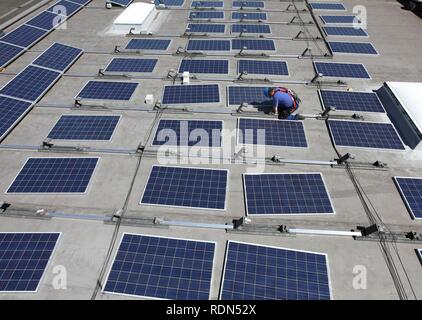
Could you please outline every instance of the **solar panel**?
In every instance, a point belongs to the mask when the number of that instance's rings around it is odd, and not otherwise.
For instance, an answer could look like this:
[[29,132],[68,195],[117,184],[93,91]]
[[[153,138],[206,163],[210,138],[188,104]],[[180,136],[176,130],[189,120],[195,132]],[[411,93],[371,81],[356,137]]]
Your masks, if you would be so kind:
[[111,100],[130,100],[132,96],[138,85],[138,83],[128,82],[118,82],[96,81],[89,81],[85,86],[79,93],[76,98],[90,99]]
[[239,118],[237,126],[237,135],[239,144],[254,144],[272,146],[295,147],[299,147],[304,148],[308,147],[307,141],[303,124],[301,121],[278,120],[273,120],[249,118]]
[[69,1],[77,3],[81,5],[85,5],[92,1],[93,0],[69,0]]
[[328,120],[329,126],[334,142],[337,146],[360,147],[367,148],[401,150],[405,149],[401,140],[392,124],[388,123],[361,122],[353,121],[348,121]]
[[48,135],[48,138],[60,140],[111,140],[111,139],[121,116],[101,115],[62,115]]
[[355,43],[347,42],[336,42],[330,41],[332,42],[328,42],[328,44],[330,48],[333,53],[339,53],[358,54],[377,55],[378,53],[372,44],[371,43],[353,42]]
[[324,24],[350,24],[359,23],[361,22],[357,15],[321,15],[320,17]]
[[407,208],[413,219],[422,219],[422,178],[404,177],[394,177],[394,180],[403,200],[405,203]]
[[130,5],[133,1],[134,0],[107,0],[108,3],[109,1],[109,3],[123,7],[126,7]]
[[53,71],[30,65],[17,75],[0,90],[0,94],[12,97],[23,99],[30,101],[37,101],[57,80],[61,75],[59,72]]
[[223,1],[193,1],[191,5],[192,7],[205,8],[221,7],[222,9],[223,5]]
[[153,72],[154,69],[159,59],[149,59],[127,58],[114,58],[108,65],[105,69],[106,72],[127,72],[131,73],[146,72]]
[[235,20],[239,19],[240,20],[267,20],[267,16],[266,13],[247,12],[242,13],[240,12],[232,12],[232,19]]
[[142,198],[140,204],[160,205],[164,206],[185,207],[201,209],[225,210],[226,206],[226,198],[228,179],[228,171],[224,170],[197,168],[176,167],[153,166]]
[[283,61],[273,61],[251,60],[239,60],[238,65],[238,73],[246,72],[252,74],[278,75],[289,75],[287,64],[287,62]]
[[333,10],[346,11],[346,10],[345,6],[341,3],[321,2],[310,2],[309,4],[312,9],[315,10]]
[[236,7],[253,8],[264,8],[264,2],[260,1],[233,1],[232,7],[234,8]]
[[363,64],[351,63],[345,63],[313,62],[317,73],[322,73],[324,77],[338,77],[353,78],[357,78],[370,79],[371,78],[365,68]]
[[156,5],[163,4],[166,6],[182,6],[184,4],[184,0],[155,0],[155,3]]
[[0,97],[0,140],[8,133],[25,113],[29,110],[32,105],[32,103],[22,101],[1,96]]
[[7,193],[85,193],[96,166],[99,158],[29,158],[7,191]]
[[39,14],[27,22],[26,24],[46,30],[51,30],[59,25],[65,21],[66,19],[65,17],[48,11],[44,11]]
[[273,40],[267,40],[259,39],[261,40],[247,39],[232,39],[232,49],[235,50],[239,50],[245,48],[248,50],[275,51],[275,45]]
[[170,44],[171,40],[167,40],[161,39],[163,40],[155,39],[131,39],[128,44],[127,43],[126,49],[147,50],[167,50]]
[[334,107],[338,110],[358,111],[365,112],[379,112],[384,113],[385,111],[378,97],[375,93],[371,92],[355,92],[345,91],[323,90],[319,91],[323,104],[324,108],[330,107]]
[[228,94],[228,105],[239,105],[243,103],[246,103],[250,105],[257,106],[267,107],[272,106],[272,100],[264,95],[263,91],[265,87],[239,86],[227,86]]
[[224,12],[220,11],[199,11],[195,12],[190,12],[189,19],[224,19]]
[[190,51],[230,51],[230,40],[190,40],[188,41],[187,50]]
[[223,24],[199,24],[197,23],[193,24],[191,23],[187,25],[186,31],[196,33],[194,32],[209,33],[224,33],[225,31],[225,25]]
[[322,27],[327,36],[350,36],[367,37],[368,35],[365,30],[361,28],[349,27],[338,27],[324,26],[326,27]]
[[228,67],[229,63],[228,60],[207,60],[203,59],[193,60],[184,59],[181,62],[179,69],[179,73],[183,73],[184,71],[188,71],[192,73],[197,73],[218,74],[228,74]]
[[33,64],[36,65],[64,72],[67,68],[71,66],[82,54],[83,50],[78,48],[65,45],[59,43],[55,43],[49,48],[34,61]]
[[169,120],[160,120],[152,145],[157,146],[163,145],[172,146],[184,146],[221,147],[221,133],[223,126],[223,121],[199,120]]
[[220,103],[219,87],[216,83],[211,85],[179,85],[165,86],[162,101],[163,104],[184,104],[188,103],[192,104],[197,103]]
[[37,292],[39,285],[55,249],[61,233],[10,233],[0,232],[0,292],[15,292]]
[[0,41],[19,46],[24,47],[24,48],[29,47],[36,42],[46,35],[48,31],[25,25],[21,25],[20,27],[0,38]]
[[0,67],[3,67],[7,65],[23,53],[24,49],[10,44],[0,42]]
[[420,261],[422,264],[422,249],[416,249],[417,254]]
[[47,9],[47,11],[56,13],[64,16],[69,17],[76,13],[78,11],[83,8],[82,6],[76,3],[70,1],[62,0],[56,3],[52,6]]
[[231,27],[231,32],[234,33],[258,33],[262,34],[267,33],[271,33],[271,30],[269,25],[265,24],[255,25],[257,24],[233,24]]
[[215,242],[201,241],[124,233],[107,279],[104,292],[143,297],[166,299],[189,300],[206,300],[210,298],[211,283],[215,248]]
[[326,254],[252,244],[229,240],[227,246],[220,297],[223,300],[331,300],[331,295],[328,259]]

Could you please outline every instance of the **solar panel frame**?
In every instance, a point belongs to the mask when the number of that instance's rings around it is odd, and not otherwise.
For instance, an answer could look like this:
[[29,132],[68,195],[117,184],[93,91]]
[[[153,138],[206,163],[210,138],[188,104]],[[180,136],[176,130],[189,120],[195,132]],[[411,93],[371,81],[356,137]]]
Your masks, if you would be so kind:
[[[358,63],[351,63],[331,62],[327,62],[315,61],[313,62],[314,68],[316,73],[321,73],[325,76],[323,77],[339,78],[360,79],[366,79],[371,80],[372,78],[365,66],[364,64]],[[336,69],[341,67],[346,67],[350,69],[350,67],[355,66],[360,66],[362,70],[358,71],[360,72],[364,72],[363,71],[366,73],[365,77],[353,76],[349,75],[345,76],[341,75],[336,75],[324,74],[324,72],[318,70],[318,65],[322,66],[326,66],[330,65],[334,67]],[[343,72],[345,71],[344,68],[343,68]],[[331,72],[333,71],[332,69]]]
[[186,32],[197,33],[225,33],[225,24],[209,23],[189,23],[186,27]]
[[[33,103],[3,96],[0,96],[0,141],[2,141],[10,132],[24,117],[32,108],[34,104]],[[17,107],[18,110],[14,111],[10,109],[11,103],[14,103],[13,107]],[[8,100],[7,107],[3,107],[2,100]],[[11,113],[12,117],[11,119],[7,117]],[[9,111],[4,109],[9,108]]]
[[[62,16],[69,18],[75,14],[83,8],[84,6],[74,2],[65,0],[60,0],[48,8],[47,7],[46,11],[56,13]],[[62,14],[65,13],[61,11],[62,7],[66,8],[65,9],[66,14]]]
[[[331,11],[339,12],[340,11],[347,11],[346,7],[342,3],[338,2],[309,2],[309,6],[310,6],[312,10]],[[331,8],[327,8],[327,5],[333,7]],[[339,8],[336,9],[334,8],[335,6]],[[340,8],[340,4],[341,6],[343,8]],[[325,7],[325,8],[322,7],[326,6]]]
[[[154,51],[166,51],[169,47],[171,45],[172,41],[171,39],[132,39],[126,44],[125,49],[128,50],[135,50]],[[137,43],[141,44],[142,42],[151,44],[147,46],[152,47],[154,44],[154,48],[150,48],[143,46],[138,46],[134,47],[136,43]]]
[[[286,76],[286,77],[290,76],[288,66],[288,62],[281,60],[274,61],[268,60],[259,60],[243,59],[238,60],[237,69],[238,74],[239,74],[245,71],[249,74],[253,74],[272,75]],[[242,65],[247,65],[243,68]],[[270,65],[273,67],[268,67]]]
[[67,17],[59,14],[48,11],[43,11],[37,15],[26,22],[25,25],[31,26],[34,27],[48,31],[51,31],[56,28],[67,20]]
[[93,0],[69,0],[69,1],[82,5],[80,6],[85,6],[91,2]]
[[[253,217],[275,217],[306,216],[328,216],[335,215],[336,211],[331,197],[326,183],[323,174],[320,172],[292,172],[288,173],[276,172],[272,172],[268,173],[242,173],[242,181],[244,193],[245,208],[246,212],[245,215]],[[247,193],[246,176],[250,176],[263,175],[285,175],[283,176],[302,175],[304,176],[309,175],[319,175],[321,179],[328,202],[333,212],[315,212],[285,213],[250,213],[249,210]]]
[[[44,52],[32,61],[32,65],[41,67],[64,73],[65,72],[81,57],[84,52],[84,50],[80,48],[71,46],[56,42],[54,42],[51,46],[47,48]],[[52,66],[48,66],[48,64],[52,61],[55,63],[62,58],[61,54],[64,52],[59,53],[59,57],[55,51],[54,50],[56,46],[66,47],[72,50],[73,51],[79,51],[77,55],[75,55],[73,59],[67,61],[67,65],[61,68],[59,68]],[[49,51],[53,51],[54,55],[54,60],[50,58],[44,60],[46,61],[42,61]]]
[[[179,73],[183,73],[184,71],[188,71],[194,74],[198,73],[205,74],[229,74],[230,62],[228,59],[182,59],[179,64],[178,71]],[[216,61],[223,63],[214,67],[212,66],[206,66],[207,63],[211,64]],[[211,69],[210,68],[215,72],[205,72]],[[196,62],[199,62],[199,65],[194,66]],[[201,65],[201,61],[202,62],[206,65]]]
[[[354,112],[358,111],[358,112],[381,113],[386,113],[385,109],[381,101],[378,96],[375,92],[354,91],[348,92],[350,91],[328,90],[322,90],[318,89],[318,94],[322,105],[325,110],[328,107],[334,107],[339,110],[346,111]],[[324,96],[323,92],[333,92],[337,93],[351,96],[356,94],[359,95],[363,95],[375,97],[378,105],[378,107],[370,109],[356,108],[348,107],[350,108],[345,108],[339,105],[340,102],[335,104],[335,105],[332,104],[327,106],[326,104],[328,104],[324,100]]]
[[[226,89],[227,105],[230,106],[234,105],[238,106],[242,103],[245,102],[253,106],[268,107],[272,107],[273,103],[272,100],[267,97],[265,97],[263,92],[264,88],[267,88],[264,86],[231,86],[227,86]],[[237,98],[238,96],[233,97],[231,93],[231,88],[235,88],[232,90],[236,90],[239,88],[243,88],[239,90],[245,91],[249,91],[246,89],[253,89],[257,92],[259,92],[259,97],[253,93],[254,99],[254,100],[258,98],[265,98],[265,100],[263,100],[258,103],[257,102],[259,101],[246,101],[240,100]],[[247,96],[248,94],[248,99],[250,93],[246,93]],[[236,98],[236,101],[233,101],[234,98]]]
[[[324,257],[327,275],[327,283],[329,291],[329,299],[332,300],[333,298],[331,275],[330,277],[331,272],[329,264],[329,259],[327,254],[319,252],[294,249],[282,247],[273,246],[254,243],[245,242],[243,241],[227,240],[227,244],[225,252],[223,269],[222,272],[222,278],[219,293],[219,300],[223,300],[224,285],[226,278],[227,265],[230,243],[242,244],[250,246],[267,248],[272,249],[288,251],[292,252],[319,255]],[[248,300],[256,300],[255,296],[254,299],[248,298]],[[288,292],[288,287],[284,289]],[[288,267],[286,264],[286,269]],[[297,262],[297,260],[294,261]],[[238,298],[235,299],[238,300]]]
[[422,265],[422,249],[415,249],[418,257]]
[[[28,48],[32,46],[48,35],[49,31],[24,24],[19,26],[13,30],[9,32],[0,38],[0,41],[3,42],[24,48]],[[37,34],[33,37],[28,37],[31,33],[29,32],[36,32]],[[13,34],[17,33],[18,35]]]
[[[5,194],[24,195],[84,195],[88,194],[91,188],[93,178],[95,175],[100,163],[101,159],[100,157],[68,157],[62,156],[64,157],[27,157],[25,162],[9,186],[6,190]],[[84,192],[71,192],[67,191],[59,192],[11,192],[10,190],[21,173],[25,167],[31,159],[44,159],[48,160],[55,159],[97,159],[95,166],[91,174],[88,182],[86,185]]]
[[[177,166],[153,165],[149,173],[147,181],[144,186],[141,198],[139,201],[139,205],[145,205],[155,207],[181,208],[199,210],[206,210],[217,211],[221,212],[227,210],[228,197],[229,185],[229,169],[215,169],[200,167],[194,167],[182,166],[184,167]],[[189,169],[193,170],[197,169],[202,170],[215,171],[226,172],[225,188],[224,201],[224,208],[216,208],[199,206],[193,207],[195,206],[188,206],[169,204],[155,203],[151,203],[143,202],[146,191],[153,171],[155,167],[173,168],[180,169]],[[193,199],[188,199],[191,200]]]
[[123,7],[127,7],[134,1],[132,0],[107,0],[107,2],[108,2],[115,5]]
[[[234,20],[253,20],[257,21],[261,20],[262,21],[267,20],[267,14],[264,12],[232,12],[231,19]],[[257,18],[252,18],[252,17],[256,17]]]
[[232,8],[242,8],[240,7],[247,8],[265,8],[265,2],[263,1],[252,1],[248,0],[250,1],[233,1],[232,4]]
[[[412,208],[412,206],[409,201],[404,189],[403,188],[399,181],[399,179],[410,180],[420,180],[422,186],[422,177],[394,176],[393,179],[394,182],[405,205],[408,212],[413,220],[418,220],[422,219],[422,209],[420,214],[415,212],[414,208]],[[422,203],[422,187],[421,187],[420,191],[418,188],[418,193],[421,194],[421,198],[420,202]],[[411,196],[414,197],[414,195]]]
[[200,40],[196,39],[192,40],[192,39],[188,41],[186,49],[188,51],[230,51],[231,45],[230,40],[218,40],[212,39]]
[[[110,73],[119,73],[123,72],[132,73],[149,73],[153,72],[159,60],[156,58],[157,59],[145,58],[132,58],[114,57],[109,62],[104,69],[105,72]],[[143,70],[144,71],[136,71],[132,70],[135,68],[129,68],[127,67],[124,71],[124,68],[123,68],[119,70],[107,70],[113,66],[113,64],[119,61],[125,61],[125,60],[129,62],[136,61],[141,64],[137,67],[142,67],[142,63],[145,62],[146,66],[144,66],[147,71]],[[124,63],[123,65],[121,64],[122,67],[124,67]]]
[[323,26],[322,28],[327,37],[350,37],[367,38],[369,37],[368,33],[363,29],[361,28],[357,28],[345,26]]
[[170,300],[166,298],[155,297],[157,296],[135,295],[127,294],[107,291],[106,288],[107,283],[110,277],[113,265],[116,260],[117,256],[125,235],[130,235],[141,236],[152,238],[156,238],[174,240],[180,240],[212,244],[214,245],[212,266],[211,271],[211,275],[209,287],[209,294],[208,299],[211,300],[211,295],[214,287],[213,282],[214,276],[215,278],[214,268],[216,264],[216,256],[217,242],[214,241],[185,238],[176,238],[158,235],[149,235],[137,233],[124,232],[121,238],[113,259],[113,263],[110,265],[108,273],[106,277],[105,285],[103,286],[102,291],[104,293],[116,295],[126,296],[140,298],[159,300]]
[[56,234],[58,235],[53,249],[52,249],[48,259],[41,275],[38,280],[38,283],[35,290],[27,290],[21,291],[23,290],[5,291],[0,291],[0,294],[7,294],[12,293],[10,294],[25,293],[37,293],[45,277],[47,270],[49,267],[53,259],[54,259],[55,253],[61,240],[62,236],[62,232],[0,232],[0,235],[15,234],[20,234],[24,235],[33,234],[48,234],[52,235]]
[[[355,55],[378,56],[379,54],[375,47],[374,47],[372,43],[368,42],[356,42],[336,41],[326,41],[332,53],[338,55]],[[344,46],[342,52],[341,49],[342,45]],[[355,45],[355,48],[352,46]],[[337,45],[337,50],[336,48]]]
[[[93,100],[102,101],[100,100],[115,101],[128,101],[132,100],[133,96],[134,96],[136,91],[139,87],[139,83],[135,82],[127,81],[112,81],[92,80],[88,80],[79,92],[75,97],[74,99],[76,100],[80,99]],[[112,83],[117,84],[115,83],[124,84],[136,84],[136,86],[129,86],[134,88],[133,89],[130,95],[131,96],[125,95],[125,98],[119,99],[115,98],[93,97],[86,97],[80,96],[90,83],[96,83]]]
[[[220,90],[220,86],[217,84],[191,85],[193,84],[189,85],[168,85],[164,86],[164,89],[161,101],[163,102],[161,103],[165,105],[184,104],[219,104],[221,101]],[[185,93],[183,97],[185,101],[181,101],[181,99],[177,100],[176,103],[173,99],[171,103],[166,101],[170,98],[166,98],[166,92],[167,88],[179,88],[182,90],[189,88],[193,91],[194,87],[197,88],[201,87],[201,88],[205,89],[205,87],[211,88],[212,87],[215,89],[216,86],[218,91],[213,93],[218,93],[218,101],[215,101],[214,96],[215,95],[211,95],[208,101],[199,101],[196,99],[188,101],[186,101],[186,97],[194,97],[194,95]],[[197,97],[199,97],[201,92],[197,92]]]
[[[244,47],[246,47],[246,50],[251,50],[258,51],[256,50],[267,51],[276,51],[277,47],[275,41],[271,39],[233,39],[232,38],[231,43],[232,50],[239,50],[243,48]],[[257,46],[251,48],[251,43],[252,44],[258,44],[258,43],[262,44],[259,47]],[[249,43],[250,45],[245,45],[245,43]],[[266,45],[263,44],[265,43]]]
[[391,126],[393,130],[400,142],[403,148],[399,149],[387,148],[379,148],[373,147],[357,146],[343,145],[337,144],[331,127],[332,126],[328,125],[329,132],[334,144],[339,147],[343,147],[361,149],[365,149],[372,150],[380,152],[380,151],[395,152],[401,152],[405,151],[405,146],[401,138],[393,124],[386,122],[363,121],[361,121],[339,120],[327,120],[329,125],[332,121],[337,122],[347,122],[359,124],[365,123],[366,124],[370,124],[387,125]]
[[[224,11],[190,11],[188,20],[204,20],[219,19],[223,19],[225,18],[225,14]],[[198,15],[199,15],[199,17],[195,16]]]
[[266,34],[270,34],[271,32],[271,28],[269,24],[237,24],[237,23],[231,25],[231,33],[253,33]]
[[0,67],[4,67],[8,65],[15,60],[24,53],[25,49],[21,47],[11,44],[3,42],[0,41]]
[[360,23],[361,22],[358,17],[357,15],[321,15],[319,16],[322,22],[326,25],[335,25],[354,24],[354,22]]

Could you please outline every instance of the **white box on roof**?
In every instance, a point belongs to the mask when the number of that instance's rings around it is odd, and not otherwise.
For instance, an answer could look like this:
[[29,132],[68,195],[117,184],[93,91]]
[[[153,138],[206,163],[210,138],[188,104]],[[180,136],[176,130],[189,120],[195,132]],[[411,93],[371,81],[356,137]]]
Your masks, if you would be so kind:
[[113,22],[112,32],[118,34],[127,34],[133,28],[132,32],[136,33],[143,32],[147,32],[157,12],[154,4],[144,3],[133,3],[126,8]]

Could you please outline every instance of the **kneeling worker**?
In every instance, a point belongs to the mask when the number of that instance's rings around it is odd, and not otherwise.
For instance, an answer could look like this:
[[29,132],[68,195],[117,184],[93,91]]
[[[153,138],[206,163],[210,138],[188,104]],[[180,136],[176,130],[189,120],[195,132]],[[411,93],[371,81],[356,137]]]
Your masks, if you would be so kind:
[[278,114],[279,119],[298,120],[302,117],[292,114],[299,108],[299,104],[301,101],[295,92],[289,89],[282,87],[272,87],[264,89],[264,95],[267,97],[272,98],[273,102],[273,108],[271,114]]

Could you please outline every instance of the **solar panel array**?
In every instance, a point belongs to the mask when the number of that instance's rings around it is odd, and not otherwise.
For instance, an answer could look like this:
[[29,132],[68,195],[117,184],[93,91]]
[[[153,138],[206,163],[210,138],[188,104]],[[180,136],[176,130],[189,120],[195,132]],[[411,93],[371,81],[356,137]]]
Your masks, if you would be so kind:
[[328,120],[329,128],[334,141],[337,146],[359,147],[366,148],[384,149],[399,150],[404,150],[403,144],[395,129],[392,124],[388,123],[361,122],[355,121],[350,121]]
[[190,104],[199,103],[220,103],[219,87],[216,83],[211,85],[179,85],[165,86],[162,101],[163,104],[181,104],[192,103]]
[[224,33],[225,31],[225,25],[223,24],[203,24],[195,23],[191,23],[187,25],[186,31],[196,33],[200,33],[198,32],[205,33]]
[[394,177],[394,180],[403,199],[409,212],[414,219],[422,219],[422,178],[404,177]]
[[0,232],[0,292],[36,292],[50,260],[59,239],[61,233],[8,233]]
[[320,90],[320,94],[324,107],[325,108],[334,107],[338,110],[358,111],[363,112],[379,112],[383,113],[385,112],[384,108],[379,99],[376,93],[372,92],[360,92],[346,91],[324,90]]
[[76,98],[78,99],[103,100],[116,100],[125,101],[130,100],[132,96],[138,85],[138,83],[130,82],[123,82],[101,81],[94,81],[90,80],[79,93]]
[[182,146],[221,147],[221,135],[223,127],[223,121],[201,120],[172,120],[162,119],[159,123],[152,145],[157,146],[163,145],[172,146]]
[[7,191],[9,193],[85,193],[99,159],[97,158],[29,158]]
[[222,8],[223,6],[223,1],[192,1],[191,7],[198,8],[213,8],[218,7]]
[[262,1],[233,1],[232,6],[234,8],[238,7],[249,8],[264,8],[265,6],[264,2]]
[[345,6],[341,3],[329,2],[310,2],[309,4],[312,9],[315,10],[335,10],[344,11],[346,10]]
[[121,72],[136,73],[149,72],[153,72],[154,69],[158,61],[158,59],[123,58],[114,58],[108,65],[105,69],[106,72]]
[[288,69],[287,62],[283,61],[274,61],[252,60],[238,60],[238,73],[246,72],[252,74],[276,75],[285,75],[285,76],[289,75]]
[[227,86],[228,95],[228,105],[239,105],[243,103],[246,103],[250,105],[257,106],[265,107],[272,106],[272,100],[264,95],[264,87],[240,86]]
[[325,24],[349,24],[360,23],[358,16],[354,15],[321,15],[320,18],[323,22]]
[[313,62],[317,73],[322,73],[324,77],[356,78],[365,79],[369,79],[371,78],[369,74],[366,70],[363,64],[353,63],[342,63],[320,62]]
[[269,25],[265,24],[258,24],[260,25],[254,24],[233,24],[231,27],[231,32],[234,33],[261,33],[259,34],[271,33],[271,30]]
[[334,214],[334,210],[327,190],[323,179],[321,173],[300,173],[296,174],[280,173],[275,173],[271,174],[244,174],[244,185],[246,204],[246,210],[248,215],[285,215],[308,214]]
[[0,42],[0,66],[5,66],[7,65],[19,56],[24,50],[23,48],[10,44]]
[[339,27],[329,26],[326,26],[322,27],[327,36],[352,36],[363,37],[367,37],[368,35],[365,30],[361,28],[349,27]]
[[259,245],[232,241],[228,241],[223,274],[223,281],[220,296],[221,300],[330,300],[331,296],[328,262],[326,254],[310,252]]
[[127,45],[126,44],[126,49],[133,50],[167,50],[167,49],[170,44],[171,40],[163,39],[131,39]]
[[195,12],[190,12],[189,17],[190,20],[201,19],[224,19],[224,12],[222,11],[199,11]]
[[34,61],[33,64],[39,66],[52,69],[63,72],[67,70],[82,54],[84,50],[59,43],[55,43],[49,48]]
[[266,13],[252,12],[232,12],[232,19],[235,20],[239,19],[240,20],[267,20],[267,15]]
[[16,124],[29,110],[32,106],[32,103],[6,97],[0,96],[0,139],[2,139]]
[[116,256],[112,265],[103,292],[115,293],[133,296],[167,299],[188,300],[206,300],[210,298],[210,294],[215,247],[215,243],[202,241],[124,233],[121,240]]
[[26,24],[32,26],[49,31],[53,29],[62,23],[66,20],[66,17],[47,11],[44,11],[39,14],[27,22]]
[[330,48],[333,53],[341,53],[358,54],[377,55],[378,53],[374,47],[371,43],[351,42],[337,42],[329,41],[328,44]]
[[183,73],[184,71],[188,71],[192,73],[220,74],[228,74],[228,70],[229,64],[228,60],[215,60],[205,59],[191,60],[185,59],[181,61],[179,69],[179,73]]
[[178,167],[153,166],[140,203],[144,204],[194,208],[199,209],[206,209],[225,210],[226,206],[226,195],[228,183],[228,170]]

